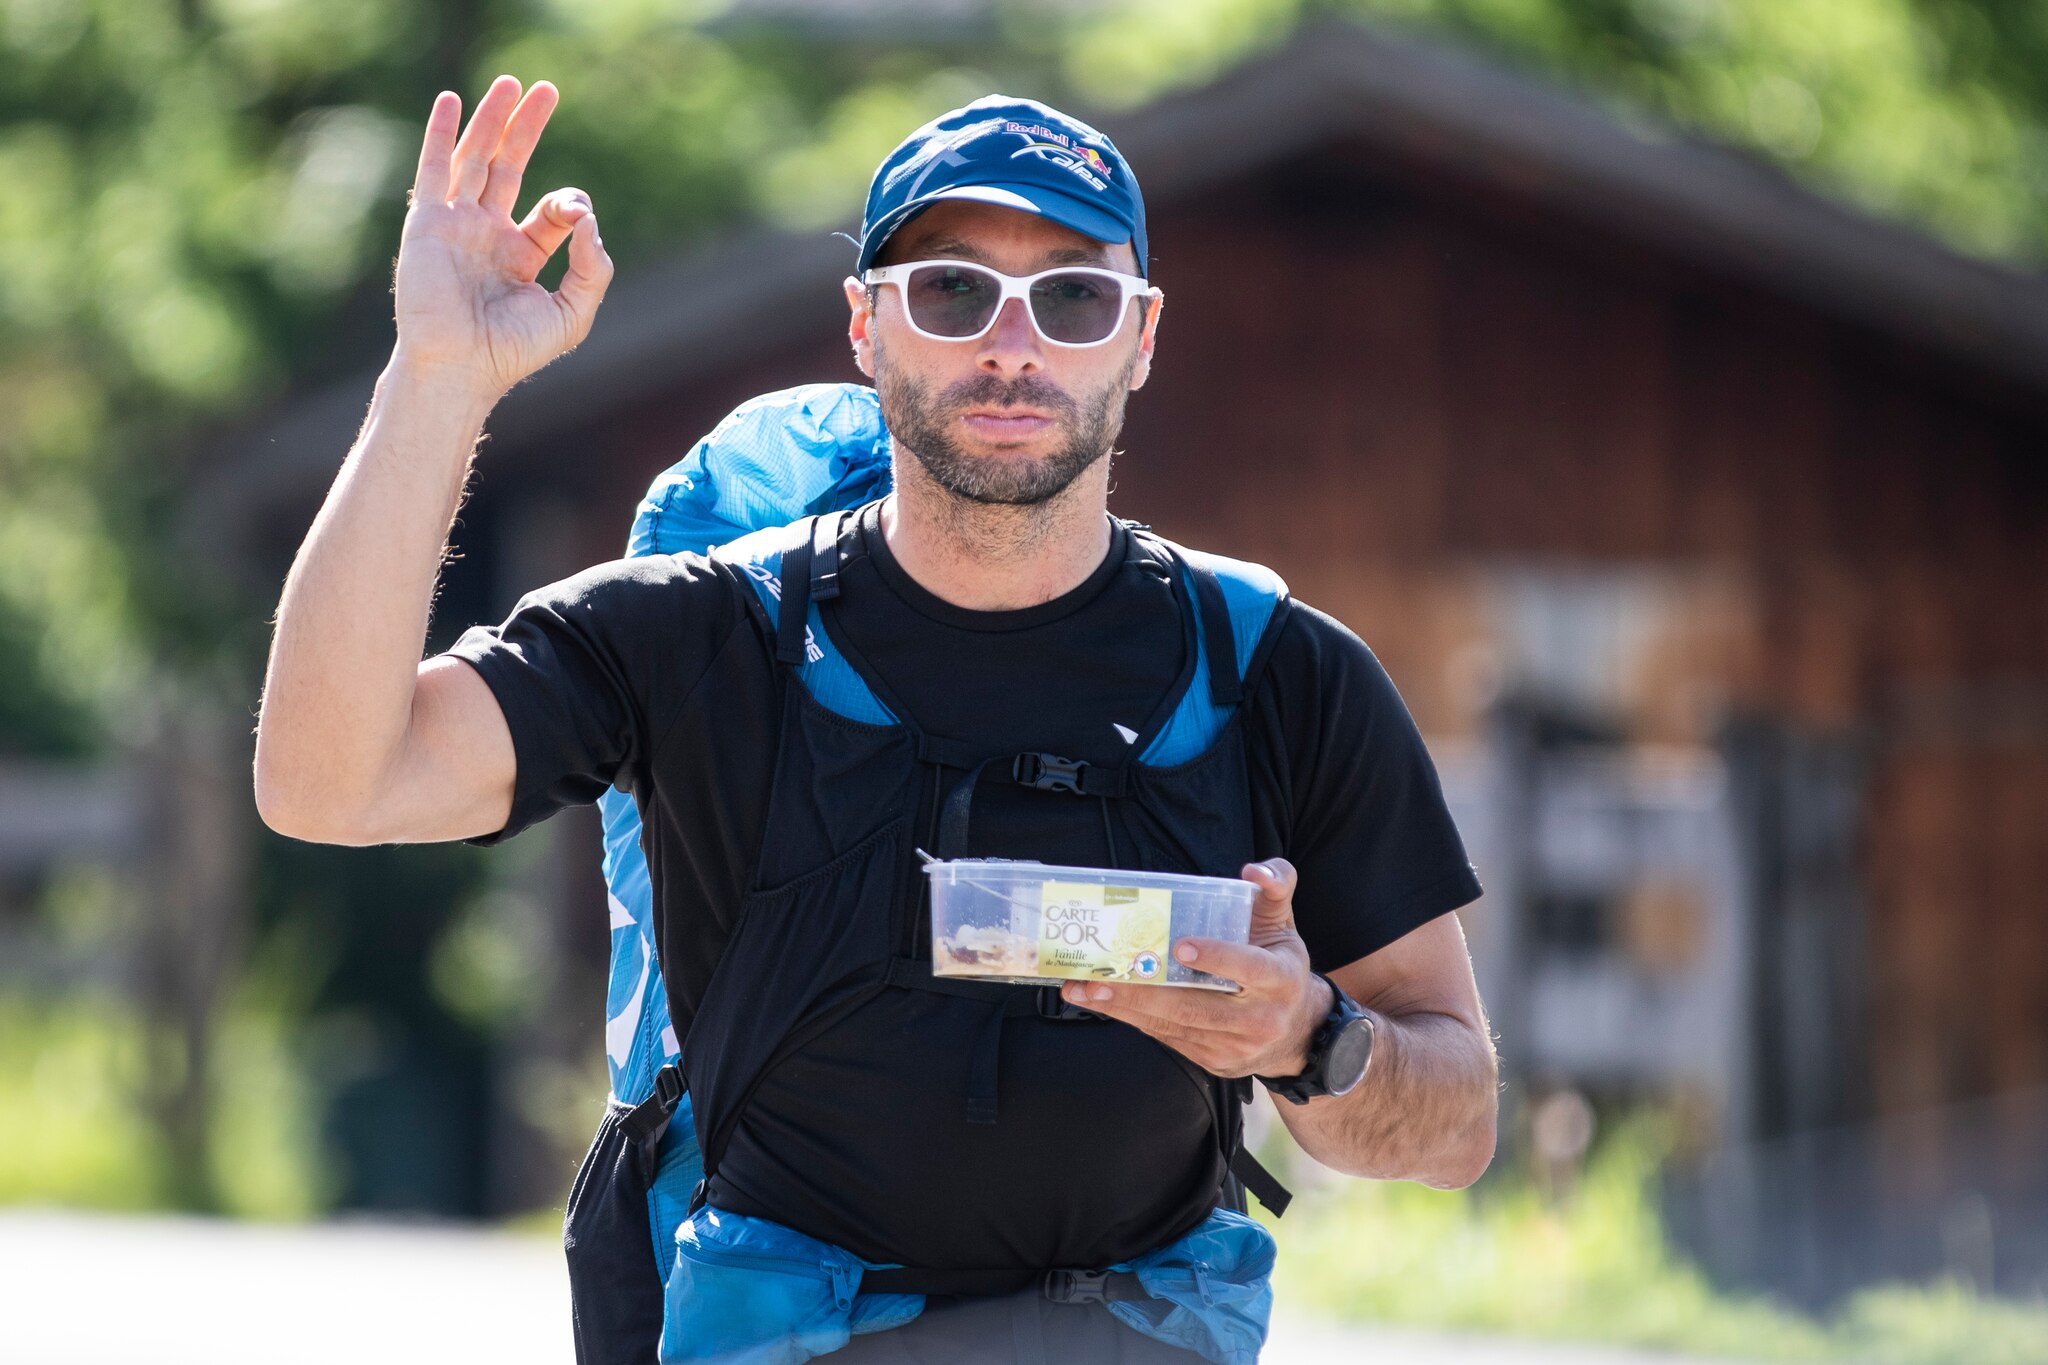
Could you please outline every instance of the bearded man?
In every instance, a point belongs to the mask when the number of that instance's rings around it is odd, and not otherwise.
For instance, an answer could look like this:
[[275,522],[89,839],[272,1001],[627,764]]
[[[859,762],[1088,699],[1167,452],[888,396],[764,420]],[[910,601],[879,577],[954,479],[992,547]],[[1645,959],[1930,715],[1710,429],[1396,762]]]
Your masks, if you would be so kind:
[[[699,554],[653,555],[598,566],[525,596],[503,625],[467,632],[447,654],[418,658],[447,536],[483,422],[506,390],[587,335],[613,272],[586,194],[560,189],[513,221],[522,171],[557,100],[549,85],[500,77],[458,139],[460,102],[444,92],[431,112],[396,271],[398,345],[282,594],[257,743],[256,794],[264,819],[280,833],[344,844],[463,839],[496,843],[569,804],[630,792],[642,825],[661,969],[681,1058],[664,1090],[667,1109],[687,1090],[700,1178],[672,1231],[628,1219],[575,1232],[578,1206],[635,1207],[651,1133],[610,1124],[577,1180],[571,1243],[629,1244],[641,1286],[611,1300],[578,1283],[579,1348],[585,1359],[1251,1361],[1266,1329],[1273,1243],[1242,1211],[1242,1182],[1272,1190],[1242,1151],[1242,1110],[1255,1077],[1292,1136],[1325,1165],[1373,1178],[1462,1186],[1490,1162],[1496,1131],[1495,1062],[1455,909],[1479,893],[1433,767],[1398,693],[1367,647],[1339,622],[1292,598],[1270,569],[1182,547],[1107,512],[1112,447],[1155,354],[1163,295],[1148,279],[1144,201],[1126,159],[1100,131],[1036,102],[990,95],[914,131],[876,172],[846,293],[855,362],[874,382],[894,452],[893,491],[845,513],[804,518]],[[934,975],[926,878],[918,854],[1242,878],[1257,888],[1248,943],[1184,936],[1171,957],[1230,989],[1077,980],[1056,988]],[[566,240],[569,267],[557,292],[534,283]]]

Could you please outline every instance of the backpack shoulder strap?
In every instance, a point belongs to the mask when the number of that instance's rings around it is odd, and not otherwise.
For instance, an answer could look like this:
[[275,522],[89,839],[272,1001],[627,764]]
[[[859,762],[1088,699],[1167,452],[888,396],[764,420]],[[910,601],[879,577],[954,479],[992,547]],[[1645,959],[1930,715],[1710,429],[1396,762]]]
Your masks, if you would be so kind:
[[1182,546],[1140,526],[1131,528],[1164,548],[1184,576],[1195,611],[1196,676],[1171,716],[1140,757],[1140,762],[1155,767],[1172,766],[1195,758],[1214,742],[1237,707],[1255,686],[1266,652],[1261,648],[1289,597],[1284,579],[1264,566]]
[[1234,639],[1227,601],[1217,575],[1210,566],[1189,559],[1187,567],[1198,611],[1199,625],[1206,648],[1208,681],[1211,701],[1216,705],[1224,707],[1236,705],[1243,696],[1242,679],[1234,646],[1228,650],[1217,646],[1216,642]]
[[888,725],[899,722],[847,658],[834,645],[820,615],[818,603],[838,596],[839,532],[845,513],[837,512],[801,519],[789,525],[752,533],[713,551],[714,558],[733,564],[747,580],[773,628],[777,663],[792,668],[815,701],[837,714],[869,724]]
[[1223,707],[1241,700],[1254,683],[1262,639],[1289,597],[1288,587],[1279,574],[1262,565],[1168,543],[1187,569],[1197,602],[1205,652],[1208,656],[1211,700]]

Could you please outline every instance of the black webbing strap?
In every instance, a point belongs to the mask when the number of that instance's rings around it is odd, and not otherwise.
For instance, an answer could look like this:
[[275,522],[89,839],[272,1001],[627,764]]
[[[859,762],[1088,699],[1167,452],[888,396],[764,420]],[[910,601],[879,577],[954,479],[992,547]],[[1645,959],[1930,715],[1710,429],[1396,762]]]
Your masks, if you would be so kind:
[[1009,1295],[1036,1285],[1044,1298],[1061,1303],[1114,1302],[1149,1299],[1138,1277],[1134,1272],[1065,1270],[1037,1272],[1013,1269],[938,1269],[898,1267],[864,1271],[859,1286],[859,1293],[891,1293],[970,1297]]
[[807,621],[811,587],[811,565],[813,553],[813,527],[806,526],[796,540],[782,552],[780,566],[780,597],[776,639],[776,658],[779,663],[795,666],[806,662]]
[[1234,705],[1242,699],[1242,685],[1238,670],[1235,640],[1226,603],[1220,582],[1212,571],[1189,560],[1184,560],[1194,588],[1209,666],[1211,698],[1217,705]]
[[985,747],[972,746],[966,742],[920,732],[916,738],[916,756],[919,761],[962,770],[971,769],[987,755]]
[[940,977],[932,972],[930,962],[913,957],[895,956],[890,959],[883,970],[886,984],[965,998],[999,1001],[1017,988],[1013,983],[958,977]]
[[968,840],[974,795],[981,779],[995,759],[985,759],[966,771],[952,786],[943,802],[935,852],[941,861],[968,857]]
[[[889,985],[918,989],[940,994],[993,1001],[1007,999],[1019,991],[1019,983],[1005,981],[936,975],[929,960],[897,955],[889,960],[884,970],[884,978]],[[1063,1021],[1100,1019],[1104,1016],[1065,1001],[1057,984],[1035,986],[1036,1010],[1019,1009],[1020,1014],[1036,1013],[1038,1017]]]
[[834,515],[820,515],[814,519],[809,580],[811,602],[820,602],[839,597],[840,533],[845,513]]
[[1293,1198],[1291,1192],[1247,1149],[1240,1146],[1233,1155],[1229,1164],[1230,1171],[1251,1194],[1276,1217],[1283,1215]]
[[1041,752],[1026,752],[1008,756],[984,759],[967,768],[964,776],[955,782],[943,801],[935,852],[940,859],[967,858],[973,801],[979,784],[992,767],[1000,773],[1006,766],[1011,780],[1032,789],[1106,798],[1121,798],[1129,793],[1129,772],[1126,766],[1098,765]]
[[899,955],[890,959],[883,972],[887,984],[989,1002],[989,1007],[971,1057],[966,1103],[967,1122],[987,1126],[997,1122],[1001,1041],[1004,1021],[1015,1018],[1036,1017],[1059,1021],[1094,1020],[1102,1016],[1066,1001],[1057,986],[1021,987],[1017,984],[934,975],[929,962]]
[[1036,990],[1020,990],[990,1008],[978,1037],[970,1065],[966,1105],[967,1121],[971,1124],[986,1126],[996,1124],[998,1115],[998,1088],[1002,1031],[1006,1019],[1038,1014],[1040,1009]]
[[620,1130],[637,1152],[644,1171],[651,1182],[658,1159],[658,1147],[675,1113],[685,1089],[680,1069],[672,1064],[663,1066],[656,1074],[653,1094],[627,1113],[620,1121]]

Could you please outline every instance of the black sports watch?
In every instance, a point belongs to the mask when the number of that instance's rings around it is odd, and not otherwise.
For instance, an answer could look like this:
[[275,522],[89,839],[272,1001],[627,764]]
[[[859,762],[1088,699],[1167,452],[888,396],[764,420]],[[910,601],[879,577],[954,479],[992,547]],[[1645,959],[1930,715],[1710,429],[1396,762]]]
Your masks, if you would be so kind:
[[1298,1105],[1318,1096],[1342,1096],[1357,1086],[1366,1073],[1373,1048],[1374,1028],[1372,1017],[1323,973],[1314,974],[1330,986],[1334,1003],[1310,1040],[1306,1062],[1301,1073],[1287,1077],[1256,1077],[1272,1092]]

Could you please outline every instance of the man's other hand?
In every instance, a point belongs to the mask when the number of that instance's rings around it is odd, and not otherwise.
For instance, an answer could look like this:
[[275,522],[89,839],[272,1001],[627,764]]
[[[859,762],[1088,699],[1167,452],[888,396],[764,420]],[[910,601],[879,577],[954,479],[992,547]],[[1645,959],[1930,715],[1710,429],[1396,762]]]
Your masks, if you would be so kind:
[[1295,927],[1292,904],[1298,873],[1287,860],[1275,858],[1243,867],[1241,875],[1259,887],[1250,922],[1249,942],[1241,944],[1198,936],[1179,939],[1172,949],[1178,961],[1238,984],[1235,993],[1148,984],[1070,983],[1062,989],[1066,1001],[1133,1025],[1218,1076],[1292,1076],[1304,1069],[1310,1039],[1333,1003],[1328,986],[1311,972],[1309,952]]

